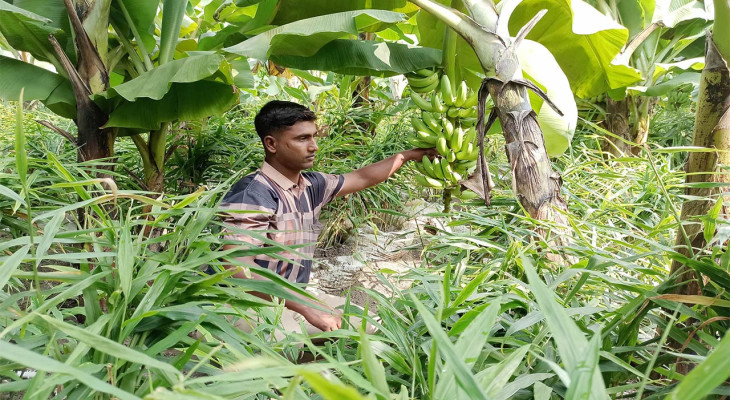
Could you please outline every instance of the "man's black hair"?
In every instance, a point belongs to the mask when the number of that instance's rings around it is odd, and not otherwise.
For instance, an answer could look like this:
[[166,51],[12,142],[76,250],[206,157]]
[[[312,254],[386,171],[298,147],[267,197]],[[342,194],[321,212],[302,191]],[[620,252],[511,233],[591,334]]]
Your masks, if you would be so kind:
[[315,121],[316,117],[313,111],[302,105],[293,102],[285,101],[273,100],[264,105],[255,117],[254,121],[255,129],[262,141],[265,137],[286,129],[301,121]]

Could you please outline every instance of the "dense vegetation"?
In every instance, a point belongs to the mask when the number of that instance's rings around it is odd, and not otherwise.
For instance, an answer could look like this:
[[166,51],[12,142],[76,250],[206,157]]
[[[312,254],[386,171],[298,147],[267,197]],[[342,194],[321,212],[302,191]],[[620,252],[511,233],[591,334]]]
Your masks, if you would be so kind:
[[[682,153],[655,147],[635,157],[606,161],[598,148],[601,133],[592,122],[582,123],[571,150],[558,160],[576,234],[569,246],[544,250],[531,227],[537,222],[526,216],[512,196],[508,182],[499,181],[491,209],[476,201],[456,205],[451,213],[438,215],[451,228],[424,233],[423,263],[404,276],[414,285],[391,299],[374,292],[382,329],[366,339],[355,326],[332,335],[340,339],[324,346],[305,346],[324,361],[304,366],[290,363],[301,350],[294,343],[311,339],[299,337],[273,343],[267,324],[251,335],[233,330],[223,315],[260,313],[275,322],[276,311],[236,288],[249,288],[252,282],[236,281],[233,287],[219,284],[228,274],[222,271],[210,277],[200,271],[202,265],[220,265],[222,255],[215,205],[232,180],[258,167],[261,148],[251,127],[253,112],[268,96],[197,125],[182,125],[170,166],[169,194],[155,200],[145,196],[128,176],[140,168],[133,157],[119,159],[115,193],[88,176],[75,160],[75,151],[60,137],[31,121],[43,115],[43,109],[24,112],[28,171],[27,191],[23,190],[14,156],[2,160],[4,281],[8,285],[3,295],[3,391],[25,391],[37,398],[71,394],[82,398],[95,389],[125,399],[121,391],[163,399],[169,391],[201,396],[244,397],[248,394],[305,398],[310,389],[326,398],[358,397],[345,384],[385,397],[391,392],[414,398],[442,398],[456,387],[467,399],[484,392],[491,398],[567,396],[566,370],[588,373],[599,367],[611,397],[664,396],[683,378],[673,371],[678,363],[701,363],[717,345],[727,327],[727,280],[720,275],[703,288],[714,296],[687,300],[669,295],[667,266],[677,254],[671,248],[682,191]],[[404,148],[401,106],[390,99],[373,107],[383,116],[374,136],[359,129],[353,119],[370,117],[361,110],[338,106],[331,95],[321,115],[332,131],[320,140],[319,170],[341,172]],[[402,170],[393,181],[328,208],[330,224],[342,223],[337,213],[345,207],[352,220],[364,221],[370,214],[357,203],[413,215],[398,206],[412,197],[438,201],[440,194],[414,187],[411,170]],[[693,107],[689,103],[656,114],[654,140],[684,144],[687,133],[670,121]],[[695,262],[699,270],[725,269],[723,239],[719,236]],[[3,107],[3,148],[12,155],[16,109]],[[543,263],[543,251],[552,251],[574,261],[570,264]],[[20,380],[23,367],[54,373]],[[489,151],[498,171],[507,167],[502,152]],[[145,226],[164,229],[161,236],[149,238]],[[687,348],[681,355],[667,345],[671,339]],[[705,222],[722,228],[724,220],[709,215]],[[196,329],[205,336],[204,342],[187,336]],[[87,214],[86,226],[79,226],[78,209]],[[323,381],[315,371],[331,371]],[[716,388],[711,393],[726,394],[726,389]],[[495,137],[492,150],[501,147]]]
[[[423,185],[422,170],[410,163],[385,183],[327,205],[319,248],[326,252],[355,240],[365,225],[384,232],[408,220],[425,221],[421,205],[429,205],[428,225],[416,228],[415,260],[407,272],[383,271],[377,276],[389,293],[366,289],[373,302],[348,303],[343,311],[379,327],[374,335],[346,322],[343,329],[310,337],[293,334],[280,342],[273,338],[283,307],[246,293],[255,289],[285,298],[303,289],[270,274],[271,281],[235,280],[223,266],[238,256],[292,250],[281,245],[225,250],[218,204],[233,182],[259,167],[264,154],[252,126],[255,113],[269,99],[291,99],[314,108],[321,128],[315,170],[342,174],[411,147],[414,120],[422,115],[403,80],[382,77],[428,69],[448,74],[477,93],[483,72],[493,72],[483,53],[471,53],[470,34],[506,51],[489,31],[444,32],[481,1],[454,1],[444,9],[428,0],[413,1],[430,14],[405,1],[383,1],[379,10],[358,10],[372,3],[337,6],[316,1],[295,8],[288,0],[158,2],[113,1],[109,22],[98,12],[80,13],[94,43],[109,43],[109,49],[74,48],[71,29],[62,2],[46,9],[31,1],[0,2],[0,100],[0,126],[0,397],[39,399],[434,399],[725,398],[730,395],[730,260],[728,219],[722,190],[727,186],[723,142],[727,125],[711,125],[712,142],[692,145],[707,107],[698,70],[712,17],[701,2],[656,2],[636,1],[642,20],[628,2],[597,1],[594,32],[582,36],[568,29],[552,36],[532,19],[539,5],[551,10],[543,21],[554,24],[579,15],[559,14],[562,2],[529,0],[501,6],[497,33],[517,36],[524,25],[536,27],[522,45],[521,72],[540,85],[528,93],[498,67],[483,103],[508,115],[502,89],[537,111],[532,127],[550,143],[539,150],[551,159],[542,165],[565,204],[554,204],[552,217],[534,211],[525,199],[521,164],[514,162],[514,137],[504,115],[486,134],[483,152],[494,182],[490,207],[478,196],[467,201]],[[234,328],[233,319],[256,318],[263,322],[250,334]],[[560,64],[590,48],[593,52],[581,69]],[[535,95],[544,89],[565,113],[559,117]],[[60,60],[80,54],[81,81]],[[93,154],[83,149],[102,133],[112,140]],[[706,169],[692,170],[692,156],[714,154]],[[291,32],[304,32],[296,42],[316,52],[302,58]],[[42,40],[54,33],[64,48],[53,49]],[[92,62],[110,50],[116,65]],[[36,60],[52,63],[57,73],[30,65]],[[471,12],[484,28],[497,19]],[[395,62],[386,66],[379,57],[386,49]],[[686,212],[687,204],[704,204],[698,213]],[[423,47],[403,44],[415,36]],[[697,273],[686,278],[679,265]],[[93,77],[109,72],[109,83]],[[101,19],[104,30],[88,28]]]

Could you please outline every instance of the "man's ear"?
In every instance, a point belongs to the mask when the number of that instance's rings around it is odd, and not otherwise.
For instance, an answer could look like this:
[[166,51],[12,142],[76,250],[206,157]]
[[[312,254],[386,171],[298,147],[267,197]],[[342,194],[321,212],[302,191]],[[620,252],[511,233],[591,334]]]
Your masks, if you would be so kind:
[[272,154],[276,153],[276,138],[272,136],[268,136],[264,137],[263,142],[264,147],[267,152]]

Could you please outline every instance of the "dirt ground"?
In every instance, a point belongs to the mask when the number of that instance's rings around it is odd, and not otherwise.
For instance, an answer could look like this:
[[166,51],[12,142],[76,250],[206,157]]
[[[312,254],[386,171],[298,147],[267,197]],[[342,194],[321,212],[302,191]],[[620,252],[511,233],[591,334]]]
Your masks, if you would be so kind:
[[[310,282],[317,288],[331,295],[344,296],[349,292],[352,302],[363,307],[370,298],[361,288],[370,289],[381,293],[387,297],[392,295],[394,288],[403,289],[409,287],[411,282],[403,276],[411,269],[422,263],[421,253],[423,245],[421,234],[425,234],[425,227],[439,222],[424,215],[437,210],[423,201],[409,206],[409,209],[416,211],[415,216],[405,221],[401,229],[387,232],[376,231],[369,225],[364,225],[341,246],[324,250],[320,249],[315,254],[316,261]],[[386,282],[381,281],[377,275],[379,271]],[[372,311],[375,304],[371,300],[370,305]]]

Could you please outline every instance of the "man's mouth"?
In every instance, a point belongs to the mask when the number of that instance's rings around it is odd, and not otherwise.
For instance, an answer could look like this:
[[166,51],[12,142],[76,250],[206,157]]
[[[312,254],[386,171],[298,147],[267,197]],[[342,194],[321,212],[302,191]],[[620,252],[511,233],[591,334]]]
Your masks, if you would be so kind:
[[316,155],[312,155],[305,157],[307,160],[314,160],[315,156]]

